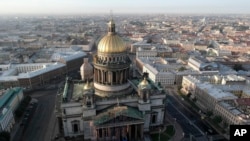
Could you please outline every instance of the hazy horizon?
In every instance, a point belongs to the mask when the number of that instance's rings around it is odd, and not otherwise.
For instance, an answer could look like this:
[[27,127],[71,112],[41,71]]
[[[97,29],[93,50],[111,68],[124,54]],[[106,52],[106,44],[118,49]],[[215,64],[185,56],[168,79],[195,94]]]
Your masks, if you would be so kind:
[[249,5],[250,5],[250,1],[246,0],[237,0],[239,1],[231,0],[212,0],[208,1],[192,0],[150,0],[119,0],[121,1],[113,0],[45,0],[41,1],[37,0],[1,0],[0,11],[0,15],[30,14],[62,15],[67,14],[97,14],[99,13],[108,14],[111,9],[114,13],[121,14],[135,14],[133,13],[141,14],[154,14],[158,13],[181,14],[250,14],[250,10]]

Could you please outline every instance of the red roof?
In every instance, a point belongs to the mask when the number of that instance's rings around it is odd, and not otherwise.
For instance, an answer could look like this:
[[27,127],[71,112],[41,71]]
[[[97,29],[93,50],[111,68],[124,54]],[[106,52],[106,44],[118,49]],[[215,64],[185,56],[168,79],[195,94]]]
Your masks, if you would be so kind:
[[250,98],[240,98],[235,101],[240,105],[245,105],[250,106]]

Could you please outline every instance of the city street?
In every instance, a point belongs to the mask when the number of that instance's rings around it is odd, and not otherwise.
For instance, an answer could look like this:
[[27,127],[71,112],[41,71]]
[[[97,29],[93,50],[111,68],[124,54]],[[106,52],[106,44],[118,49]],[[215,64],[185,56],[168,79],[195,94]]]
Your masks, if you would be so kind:
[[[55,102],[56,92],[57,94],[57,89],[54,90],[38,91],[30,93],[29,95],[33,98],[37,99],[38,101],[37,107],[32,118],[30,120],[28,125],[27,123],[27,127],[21,127],[17,133],[13,141],[44,141],[50,139],[51,134],[47,134],[50,132],[53,132],[54,128],[54,125],[51,125],[49,124],[53,114]],[[56,122],[52,123],[55,124],[55,123]]]
[[186,137],[192,136],[206,139],[206,135],[210,136],[216,134],[217,134],[213,129],[204,123],[203,122],[200,115],[191,111],[189,108],[184,106],[180,100],[176,100],[179,99],[175,97],[176,94],[171,90],[169,90],[170,95],[167,96],[168,101],[167,104],[167,109],[168,113],[166,114],[170,114],[175,120],[177,122],[180,124],[184,132]]

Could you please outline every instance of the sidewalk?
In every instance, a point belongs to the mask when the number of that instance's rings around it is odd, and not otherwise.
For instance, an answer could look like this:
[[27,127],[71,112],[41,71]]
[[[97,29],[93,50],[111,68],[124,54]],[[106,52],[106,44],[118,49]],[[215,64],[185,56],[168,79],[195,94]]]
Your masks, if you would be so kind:
[[[22,134],[23,135],[22,131],[23,133],[23,127],[20,126],[22,121],[24,117],[25,112],[24,110],[23,116],[22,114],[22,118],[21,116],[16,122],[15,120],[15,124],[14,124],[10,133],[10,140],[12,141],[17,139],[15,138],[19,138]],[[36,99],[32,98],[29,103],[27,107],[25,108],[27,109],[29,107],[30,103],[35,102],[37,103],[39,101]]]
[[46,141],[50,141],[54,139],[54,138],[58,133],[57,127],[58,129],[57,125],[58,127],[57,123],[58,123],[56,118],[55,115],[55,110],[54,110],[50,118],[50,121],[47,122],[49,123],[48,126],[47,131],[45,135],[45,139]]
[[21,120],[17,121],[15,121],[15,123],[13,127],[12,128],[11,132],[10,133],[10,137],[11,141],[13,141],[15,136],[16,136],[17,132],[19,131],[20,125]]
[[183,138],[183,134],[184,136],[183,132],[184,133],[181,126],[180,126],[178,122],[176,122],[176,121],[173,117],[166,113],[165,112],[166,116],[165,114],[165,120],[166,126],[169,125],[173,125],[175,129],[175,133],[174,136],[169,140],[174,141],[181,141]]

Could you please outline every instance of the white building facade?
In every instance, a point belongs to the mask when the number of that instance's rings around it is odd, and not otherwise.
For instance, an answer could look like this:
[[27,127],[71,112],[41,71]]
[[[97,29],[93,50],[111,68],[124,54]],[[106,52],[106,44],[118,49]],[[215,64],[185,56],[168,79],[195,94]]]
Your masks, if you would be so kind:
[[23,92],[21,88],[15,87],[17,88],[13,88],[6,90],[1,90],[0,93],[0,107],[1,111],[0,116],[0,131],[6,131],[10,132],[15,122],[14,117],[14,112],[19,104],[23,98]]

